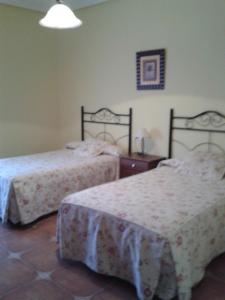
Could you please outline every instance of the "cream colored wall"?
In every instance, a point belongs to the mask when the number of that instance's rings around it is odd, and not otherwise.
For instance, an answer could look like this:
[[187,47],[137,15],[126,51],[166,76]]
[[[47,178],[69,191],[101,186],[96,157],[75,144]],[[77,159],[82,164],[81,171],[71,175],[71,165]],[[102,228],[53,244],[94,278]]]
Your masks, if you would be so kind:
[[10,156],[50,150],[57,148],[60,144],[59,127],[60,125],[59,116],[58,79],[57,42],[57,36],[55,32],[44,29],[38,26],[39,14],[31,11],[0,5],[0,157]]
[[[72,31],[60,32],[59,49],[60,90],[61,110],[61,126],[63,134],[63,142],[80,137],[80,106],[84,105],[87,109],[94,110],[104,106],[108,106],[125,113],[130,106],[134,108],[134,133],[140,128],[144,127],[151,131],[154,138],[154,147],[150,149],[150,153],[167,154],[169,110],[172,106],[177,113],[196,113],[208,109],[216,109],[225,112],[225,0],[169,0],[112,0],[104,4],[80,10],[76,13],[83,20],[84,25],[78,29]],[[136,91],[135,52],[143,50],[158,49],[166,48],[167,53],[166,76],[166,89],[159,91]]]
[[[154,140],[154,147],[150,147],[149,152],[167,155],[169,109],[173,106],[178,113],[195,113],[207,109],[215,109],[225,112],[225,0],[196,0],[183,1],[177,0],[112,0],[104,4],[80,10],[77,14],[85,24],[78,29],[59,32],[45,29],[38,26],[40,14],[26,10],[0,5],[0,157],[44,151],[58,148],[66,141],[80,138],[80,106],[84,105],[88,110],[94,110],[106,105],[120,112],[126,112],[130,106],[134,108],[134,134],[138,128],[146,127],[151,133]],[[167,48],[166,89],[161,91],[136,91],[135,52],[148,49]]]

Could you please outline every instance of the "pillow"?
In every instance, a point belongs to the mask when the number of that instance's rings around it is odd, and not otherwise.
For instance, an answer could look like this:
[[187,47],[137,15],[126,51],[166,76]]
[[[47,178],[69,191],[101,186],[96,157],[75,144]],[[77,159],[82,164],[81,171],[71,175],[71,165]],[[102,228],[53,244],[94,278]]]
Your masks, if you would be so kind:
[[73,150],[73,153],[78,156],[81,157],[95,157],[101,154],[102,154],[102,149],[98,147],[89,147],[85,145],[83,145]]
[[95,157],[103,153],[103,148],[101,144],[102,143],[89,143],[85,141],[81,143],[80,144],[77,148],[76,147],[73,151],[74,154],[80,157]]
[[122,148],[117,145],[107,144],[109,145],[105,145],[103,149],[103,154],[108,154],[114,156],[120,156],[124,154]]
[[97,150],[101,152],[100,154],[106,154],[114,156],[119,156],[123,154],[124,154],[121,148],[117,145],[111,144],[110,142],[98,139],[92,138],[90,138],[85,141],[85,142],[87,146],[92,148],[93,149],[99,149]]
[[225,154],[207,152],[193,151],[185,158],[177,168],[178,173],[187,174],[193,176],[198,176],[205,180],[220,180],[224,177],[225,171]]
[[107,145],[111,145],[107,142],[96,138],[89,138],[85,140],[84,143],[89,146],[92,147],[102,147],[102,148],[106,146]]
[[119,146],[110,144],[111,143],[102,140],[93,138],[90,138],[86,140],[81,142],[71,142],[65,145],[66,148],[74,150],[73,153],[81,157],[93,157],[97,156],[101,154],[107,154],[115,156],[119,156],[123,154],[122,150]]
[[83,142],[77,141],[73,141],[68,143],[63,147],[67,149],[73,149],[71,150],[78,148],[76,147],[80,147],[78,146]]
[[176,169],[177,168],[183,163],[179,160],[174,158],[172,159],[161,160],[157,166],[157,168],[164,166],[168,166]]
[[102,140],[91,138],[88,139],[79,143],[79,145],[75,148],[74,149],[73,153],[76,155],[80,157],[95,157],[103,153],[104,147],[109,144],[108,143]]
[[79,147],[83,147],[81,148],[88,147],[103,147],[108,143],[106,142],[98,139],[90,138],[84,141],[74,141],[67,143],[64,147],[67,149],[77,149]]

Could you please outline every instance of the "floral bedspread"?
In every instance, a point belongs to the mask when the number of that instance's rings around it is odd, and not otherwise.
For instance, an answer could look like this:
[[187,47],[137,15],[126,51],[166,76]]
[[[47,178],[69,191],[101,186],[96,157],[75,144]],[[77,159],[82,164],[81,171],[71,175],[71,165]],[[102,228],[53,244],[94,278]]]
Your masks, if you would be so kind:
[[198,177],[181,175],[175,172],[172,168],[163,166],[157,169],[111,183],[89,189],[69,196],[64,199],[59,210],[57,228],[61,257],[81,261],[88,265],[92,269],[101,273],[116,276],[129,281],[135,285],[139,299],[146,300],[152,300],[154,293],[163,299],[172,299],[177,293],[180,300],[191,300],[191,287],[202,279],[206,265],[214,258],[225,251],[225,180],[208,182],[202,180]]
[[3,159],[0,160],[0,217],[4,223],[9,219],[14,223],[21,222],[23,225],[29,223],[41,216],[57,210],[62,199],[67,195],[86,188],[117,179],[118,169],[118,158],[112,156],[104,155],[88,158],[82,158],[75,155],[72,150],[65,149],[56,151],[26,156]]

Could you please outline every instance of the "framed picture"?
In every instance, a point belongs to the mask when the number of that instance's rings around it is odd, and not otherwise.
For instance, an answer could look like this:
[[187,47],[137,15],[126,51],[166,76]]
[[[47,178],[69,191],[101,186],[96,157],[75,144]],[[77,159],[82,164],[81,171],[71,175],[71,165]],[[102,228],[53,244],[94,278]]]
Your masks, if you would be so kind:
[[139,90],[162,89],[164,89],[165,83],[165,49],[159,49],[157,50],[153,50],[138,52],[136,54],[137,79],[137,89]]

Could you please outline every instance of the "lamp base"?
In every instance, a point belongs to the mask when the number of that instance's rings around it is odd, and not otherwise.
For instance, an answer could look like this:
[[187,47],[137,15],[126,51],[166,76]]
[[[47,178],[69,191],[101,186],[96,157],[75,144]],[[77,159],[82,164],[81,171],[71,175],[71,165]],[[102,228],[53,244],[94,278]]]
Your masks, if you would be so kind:
[[145,156],[145,153],[143,152],[138,152],[136,153],[140,156]]

